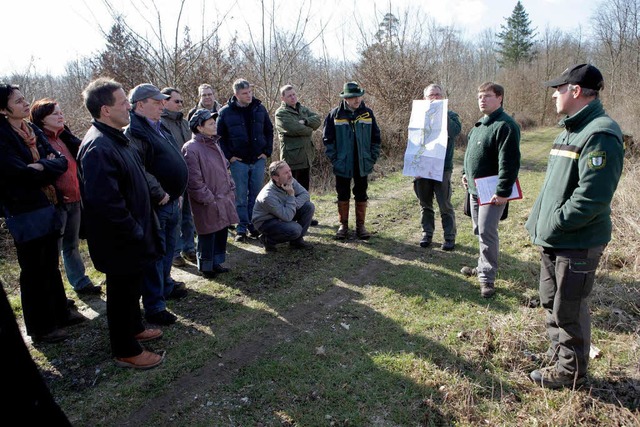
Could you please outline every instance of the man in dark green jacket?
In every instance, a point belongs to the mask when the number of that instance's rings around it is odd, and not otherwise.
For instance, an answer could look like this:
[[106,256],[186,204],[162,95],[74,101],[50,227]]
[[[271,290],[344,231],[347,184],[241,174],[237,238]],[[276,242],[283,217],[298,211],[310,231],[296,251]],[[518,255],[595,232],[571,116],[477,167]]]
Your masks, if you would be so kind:
[[[315,148],[311,138],[313,131],[318,129],[322,121],[321,116],[299,103],[295,88],[291,85],[284,85],[280,90],[282,103],[275,113],[275,123],[281,146],[281,158],[289,165],[294,179],[308,191],[310,186],[310,168],[315,156]],[[318,221],[312,220],[311,225],[317,225]]]
[[565,128],[556,139],[551,149],[544,183],[527,222],[526,227],[534,244],[539,245],[541,253],[541,269],[539,287],[541,305],[547,311],[546,324],[551,343],[546,358],[556,364],[532,372],[530,376],[534,382],[546,388],[577,387],[585,381],[590,349],[590,317],[587,299],[593,287],[596,269],[605,246],[611,238],[610,204],[622,172],[624,149],[621,129],[618,124],[606,115],[598,96],[604,85],[602,74],[596,67],[588,64],[579,64],[568,68],[557,78],[544,84],[555,89],[553,96],[558,114],[566,115],[559,124]]
[[358,238],[365,240],[370,238],[370,234],[365,227],[365,222],[367,201],[368,175],[373,171],[373,167],[380,154],[381,138],[380,131],[372,110],[366,107],[362,99],[365,92],[356,82],[346,82],[340,95],[343,100],[338,107],[334,108],[327,116],[324,123],[323,139],[325,146],[325,153],[333,166],[333,171],[336,177],[336,188],[338,199],[338,207],[340,226],[335,237],[342,240],[348,236],[348,222],[351,186],[353,180],[353,191],[356,208],[356,234]]
[[[455,211],[451,201],[451,177],[453,169],[453,159],[455,140],[461,130],[461,124],[458,114],[453,111],[449,110],[447,124],[447,144],[442,181],[437,181],[429,178],[417,177],[414,181],[414,191],[419,200],[421,208],[421,220],[423,235],[420,243],[420,247],[427,247],[431,245],[435,227],[435,213],[433,207],[434,194],[439,207],[444,235],[444,242],[440,248],[449,252],[455,248],[456,228]],[[431,84],[424,89],[424,99],[431,101],[444,100],[444,90],[439,84]]]
[[[478,236],[480,252],[476,268],[464,267],[462,273],[470,276],[477,275],[480,285],[482,297],[488,298],[494,295],[495,291],[494,285],[498,267],[499,244],[498,225],[519,172],[520,162],[520,127],[503,109],[504,87],[492,82],[485,82],[478,89],[478,106],[484,117],[475,123],[468,136],[468,144],[465,155],[463,181],[471,197],[471,214],[473,222],[474,233]],[[498,185],[488,204],[480,205],[474,179],[497,175]]]

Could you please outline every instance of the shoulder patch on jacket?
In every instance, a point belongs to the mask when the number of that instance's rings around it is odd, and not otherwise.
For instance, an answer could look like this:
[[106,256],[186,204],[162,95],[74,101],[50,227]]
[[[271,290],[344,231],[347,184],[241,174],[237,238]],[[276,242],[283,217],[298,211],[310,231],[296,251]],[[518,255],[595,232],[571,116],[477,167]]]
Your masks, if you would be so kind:
[[596,170],[601,169],[605,167],[606,163],[606,151],[593,151],[588,154],[588,168]]

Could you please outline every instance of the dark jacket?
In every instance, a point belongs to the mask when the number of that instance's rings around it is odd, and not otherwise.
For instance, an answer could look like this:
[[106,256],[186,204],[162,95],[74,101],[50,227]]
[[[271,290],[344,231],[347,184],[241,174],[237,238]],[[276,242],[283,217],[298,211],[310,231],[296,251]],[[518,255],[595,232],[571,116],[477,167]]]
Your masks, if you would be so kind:
[[[45,170],[39,171],[26,165],[34,163],[32,154],[17,133],[12,129],[10,124],[4,116],[0,115],[0,204],[12,215],[28,212],[50,205],[51,203],[41,188],[47,185],[53,185],[58,177],[67,170],[67,159],[52,148],[41,130],[32,124],[36,136],[36,145],[41,158],[36,162],[43,166]],[[53,152],[55,159],[48,160],[45,158]],[[0,208],[0,215],[4,216],[4,210]]]
[[141,271],[143,267],[159,258],[162,251],[160,244],[158,223],[152,208],[148,184],[137,152],[121,131],[94,120],[82,143],[78,157],[81,177],[81,189],[84,207],[84,217],[90,254],[96,269],[108,274],[128,274]]
[[517,123],[500,107],[494,112],[475,123],[468,136],[468,144],[465,154],[463,171],[467,178],[468,184],[468,193],[478,195],[474,179],[491,176],[498,175],[498,183],[495,195],[502,197],[507,197],[511,195],[514,184],[518,176],[520,165],[520,129]]
[[261,101],[254,97],[251,103],[246,107],[240,107],[234,95],[223,108],[221,108],[217,122],[217,134],[221,137],[220,145],[227,159],[234,157],[240,158],[243,163],[253,164],[262,153],[268,157],[271,157],[273,146],[273,126],[268,113]]
[[459,116],[456,112],[449,110],[447,113],[448,118],[447,125],[447,130],[448,136],[446,153],[444,165],[444,171],[453,171],[453,160],[455,144],[455,140],[462,128]]
[[130,123],[124,132],[137,150],[145,168],[150,187],[152,199],[155,204],[161,200],[166,193],[170,195],[171,201],[181,197],[186,189],[188,178],[188,172],[186,164],[176,142],[164,125],[160,124],[161,135],[152,127],[148,120],[132,111],[130,115]]
[[[361,177],[369,175],[373,170],[374,165],[379,157],[381,146],[381,134],[372,110],[366,107],[363,101],[355,112],[350,111],[343,100],[339,107],[333,108],[324,121],[323,139],[325,146],[325,153],[332,165],[334,174],[341,177],[352,178],[355,172],[354,162],[357,160]],[[357,159],[355,157],[357,150]]]
[[178,146],[181,149],[184,144],[192,138],[192,133],[186,120],[185,120],[182,112],[178,112],[170,111],[165,109],[161,116],[161,121],[164,126],[170,133],[172,135]]
[[534,244],[545,247],[569,249],[586,249],[606,244],[610,241],[612,228],[610,215],[611,211],[610,204],[622,172],[624,148],[621,130],[617,123],[607,116],[600,101],[596,99],[572,116],[566,118],[559,123],[566,128],[556,139],[551,149],[544,183],[527,221],[526,226]]

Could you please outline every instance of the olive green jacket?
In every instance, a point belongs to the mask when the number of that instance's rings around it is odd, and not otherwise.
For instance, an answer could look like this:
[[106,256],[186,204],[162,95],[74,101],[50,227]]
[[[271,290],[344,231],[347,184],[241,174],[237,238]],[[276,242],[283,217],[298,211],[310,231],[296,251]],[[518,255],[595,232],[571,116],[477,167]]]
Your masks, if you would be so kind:
[[318,114],[303,106],[298,102],[295,108],[290,107],[286,103],[282,102],[281,106],[276,110],[275,117],[276,128],[281,145],[281,154],[282,160],[285,160],[292,170],[304,169],[309,168],[315,157],[315,149],[311,137],[313,131],[319,128],[322,119]]

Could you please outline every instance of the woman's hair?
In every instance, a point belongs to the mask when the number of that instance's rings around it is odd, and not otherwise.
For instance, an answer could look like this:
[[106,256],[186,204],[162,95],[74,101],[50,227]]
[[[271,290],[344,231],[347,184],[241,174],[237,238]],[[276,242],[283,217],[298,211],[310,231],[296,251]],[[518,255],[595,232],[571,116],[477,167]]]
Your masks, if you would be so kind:
[[11,112],[13,111],[8,106],[8,102],[10,97],[14,91],[19,90],[19,86],[10,84],[0,83],[0,109],[5,109]]
[[35,101],[30,108],[30,121],[41,129],[43,128],[43,123],[45,118],[53,113],[57,104],[56,100],[49,98],[46,98]]

